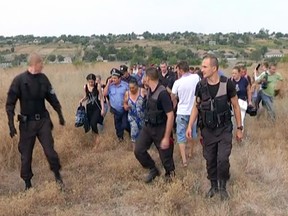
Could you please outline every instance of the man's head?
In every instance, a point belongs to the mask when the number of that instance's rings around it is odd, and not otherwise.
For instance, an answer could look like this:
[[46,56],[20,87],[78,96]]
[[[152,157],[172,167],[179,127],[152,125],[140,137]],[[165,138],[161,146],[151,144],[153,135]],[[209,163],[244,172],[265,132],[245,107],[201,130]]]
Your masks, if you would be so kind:
[[120,65],[120,70],[119,70],[123,75],[123,77],[127,78],[129,76],[128,67],[125,65]]
[[247,69],[245,65],[242,65],[240,66],[241,76],[245,77],[243,76],[246,76],[247,72]]
[[29,68],[28,70],[33,73],[41,73],[43,68],[43,60],[41,56],[39,54],[35,53],[31,53],[28,58],[28,64]]
[[190,67],[189,68],[189,72],[193,74],[195,72],[195,68],[192,66]]
[[162,62],[160,65],[161,72],[164,74],[166,74],[168,72],[167,69],[167,63],[166,62]]
[[141,77],[143,73],[143,70],[142,65],[139,65],[138,67],[137,74]]
[[185,73],[189,72],[189,66],[187,62],[186,61],[182,61],[178,63],[176,67],[178,75],[180,75],[180,76],[184,74]]
[[121,82],[121,78],[122,74],[118,69],[114,68],[110,71],[112,83],[116,85],[120,83]]
[[269,68],[269,73],[271,74],[275,74],[276,72],[276,66],[278,66],[274,63],[272,63]]
[[145,84],[149,86],[150,87],[152,83],[154,83],[158,82],[159,78],[159,76],[158,72],[156,68],[151,67],[146,70],[146,74],[144,78],[144,80]]
[[241,77],[241,71],[239,67],[240,66],[234,66],[232,70],[232,77],[233,79],[238,81]]
[[213,76],[214,74],[218,74],[218,70],[219,66],[218,60],[214,55],[210,54],[208,54],[203,58],[202,65],[202,69],[203,77],[205,78],[209,78]]
[[263,71],[267,71],[269,67],[269,63],[266,61],[262,63],[262,69]]

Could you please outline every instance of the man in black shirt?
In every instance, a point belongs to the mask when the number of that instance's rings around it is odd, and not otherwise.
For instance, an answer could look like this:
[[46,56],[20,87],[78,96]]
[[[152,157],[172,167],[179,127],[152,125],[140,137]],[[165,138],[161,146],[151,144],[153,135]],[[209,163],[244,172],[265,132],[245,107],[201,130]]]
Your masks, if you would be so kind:
[[231,153],[232,145],[232,126],[230,105],[234,106],[233,107],[237,125],[236,138],[241,141],[243,127],[241,124],[241,114],[235,87],[232,81],[223,76],[219,76],[218,71],[219,64],[217,58],[212,55],[204,57],[202,64],[203,79],[197,85],[195,94],[196,98],[190,117],[189,123],[187,129],[186,136],[191,139],[191,128],[198,116],[201,133],[203,140],[203,155],[206,160],[208,178],[211,182],[211,187],[206,196],[209,197],[213,197],[216,193],[220,192],[221,200],[229,198],[226,188],[226,183],[230,176],[229,170],[230,166],[229,161],[229,157]]
[[155,177],[159,176],[159,170],[156,168],[155,163],[147,151],[153,143],[154,143],[159,152],[160,158],[165,169],[165,178],[169,181],[174,174],[174,170],[173,151],[174,148],[173,139],[171,139],[171,135],[173,124],[174,118],[173,107],[172,102],[170,96],[164,86],[159,83],[159,75],[156,68],[148,68],[146,72],[145,83],[149,86],[148,91],[146,107],[145,114],[145,125],[142,129],[138,138],[136,142],[134,153],[137,159],[141,164],[145,168],[150,170],[145,182],[148,183],[152,182]]
[[14,123],[15,108],[17,100],[19,99],[21,112],[17,117],[19,122],[20,138],[18,148],[21,154],[21,177],[25,182],[25,188],[26,190],[32,187],[31,180],[33,176],[31,165],[32,161],[32,155],[36,137],[39,139],[50,166],[50,168],[54,173],[56,181],[62,188],[63,182],[60,173],[61,166],[59,160],[58,154],[54,149],[54,141],[52,135],[52,130],[53,126],[48,112],[45,106],[45,99],[50,103],[59,116],[60,125],[64,125],[65,123],[62,113],[60,104],[52,87],[50,82],[44,73],[42,73],[43,65],[43,61],[40,55],[35,53],[32,53],[29,58],[28,63],[29,65],[28,70],[15,77],[9,89],[6,104],[6,109],[11,138],[15,136],[17,133]]
[[176,79],[176,75],[172,70],[168,70],[167,64],[166,62],[162,62],[160,65],[160,69],[161,71],[159,73],[159,81],[167,90],[170,95],[174,83]]

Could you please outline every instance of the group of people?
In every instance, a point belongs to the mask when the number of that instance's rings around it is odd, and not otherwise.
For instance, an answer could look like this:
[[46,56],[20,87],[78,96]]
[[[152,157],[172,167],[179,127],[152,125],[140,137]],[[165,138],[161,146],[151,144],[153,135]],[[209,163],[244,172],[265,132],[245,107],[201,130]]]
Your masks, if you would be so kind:
[[[84,95],[79,104],[86,102],[86,109],[88,120],[95,138],[95,145],[99,142],[98,137],[99,129],[109,108],[113,115],[116,134],[119,142],[124,141],[124,130],[128,132],[131,140],[135,157],[143,167],[149,170],[144,182],[151,183],[160,173],[148,151],[154,142],[165,170],[165,180],[169,182],[175,175],[175,168],[173,156],[174,147],[173,126],[176,131],[176,141],[179,147],[183,167],[187,167],[187,155],[186,150],[188,142],[190,147],[188,157],[192,156],[194,143],[200,135],[209,179],[211,183],[211,187],[206,196],[211,198],[218,192],[222,200],[229,198],[226,188],[226,184],[230,177],[229,167],[230,169],[229,158],[232,147],[233,123],[236,131],[236,139],[240,141],[243,137],[244,119],[247,108],[252,106],[258,108],[261,100],[263,107],[267,108],[272,120],[275,120],[275,113],[273,107],[273,97],[279,90],[277,82],[282,80],[281,74],[276,73],[276,65],[263,64],[264,71],[259,75],[259,67],[255,70],[252,80],[247,74],[246,66],[235,66],[232,71],[232,77],[228,78],[219,72],[219,66],[218,59],[212,55],[207,55],[203,59],[200,71],[191,69],[186,61],[179,62],[174,68],[175,72],[168,68],[167,63],[162,62],[159,68],[153,66],[148,68],[141,66],[130,71],[126,65],[122,65],[118,68],[113,68],[105,84],[101,83],[101,77],[90,73],[86,78],[87,82],[84,87]],[[14,124],[14,112],[16,101],[20,100],[21,113],[20,117],[20,135],[19,148],[21,155],[21,176],[25,182],[26,189],[31,188],[32,168],[31,170],[32,153],[36,137],[40,140],[51,168],[55,175],[56,181],[63,186],[63,181],[59,171],[61,167],[58,156],[53,147],[53,139],[51,134],[52,124],[44,102],[45,98],[58,113],[61,126],[65,123],[62,113],[60,104],[50,83],[46,76],[42,73],[43,61],[40,55],[33,53],[28,59],[29,69],[16,77],[13,81],[8,92],[6,106],[11,138],[17,133]],[[232,116],[236,118],[232,124]],[[202,133],[197,133],[199,128]]]

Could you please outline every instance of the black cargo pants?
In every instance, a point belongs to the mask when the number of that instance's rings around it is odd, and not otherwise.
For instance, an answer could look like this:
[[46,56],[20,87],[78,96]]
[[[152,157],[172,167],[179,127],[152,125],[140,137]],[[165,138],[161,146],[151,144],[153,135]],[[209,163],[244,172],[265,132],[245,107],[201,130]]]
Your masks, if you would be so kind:
[[229,125],[222,128],[218,128],[212,131],[205,128],[203,128],[201,132],[203,139],[203,155],[206,160],[206,166],[209,180],[227,180],[230,178],[230,174],[229,170],[230,168],[229,157],[231,153],[232,147],[232,125],[233,124]]
[[148,125],[143,127],[136,141],[134,153],[136,158],[144,168],[151,169],[155,167],[155,163],[148,152],[149,148],[151,147],[152,143],[154,143],[159,153],[160,158],[163,165],[165,169],[166,173],[168,173],[175,170],[174,162],[173,157],[174,144],[171,143],[168,149],[163,150],[160,146],[162,138],[164,137],[166,126],[162,125],[154,127]]
[[19,126],[20,134],[20,138],[18,146],[18,149],[21,155],[21,178],[24,180],[30,180],[33,175],[31,166],[32,160],[33,150],[35,143],[37,137],[41,144],[43,148],[44,152],[49,164],[51,170],[55,173],[59,172],[61,168],[58,155],[54,148],[54,140],[52,136],[52,130],[53,126],[51,121],[49,117],[45,118],[38,120],[29,120],[25,123],[21,122]]

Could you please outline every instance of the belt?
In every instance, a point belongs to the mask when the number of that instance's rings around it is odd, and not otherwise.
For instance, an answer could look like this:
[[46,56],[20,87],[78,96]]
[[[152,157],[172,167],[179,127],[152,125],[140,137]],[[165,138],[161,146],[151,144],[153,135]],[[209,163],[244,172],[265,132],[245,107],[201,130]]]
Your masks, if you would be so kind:
[[48,117],[48,113],[41,113],[43,114],[38,114],[26,115],[27,117],[27,121],[38,121],[44,118],[47,118]]

